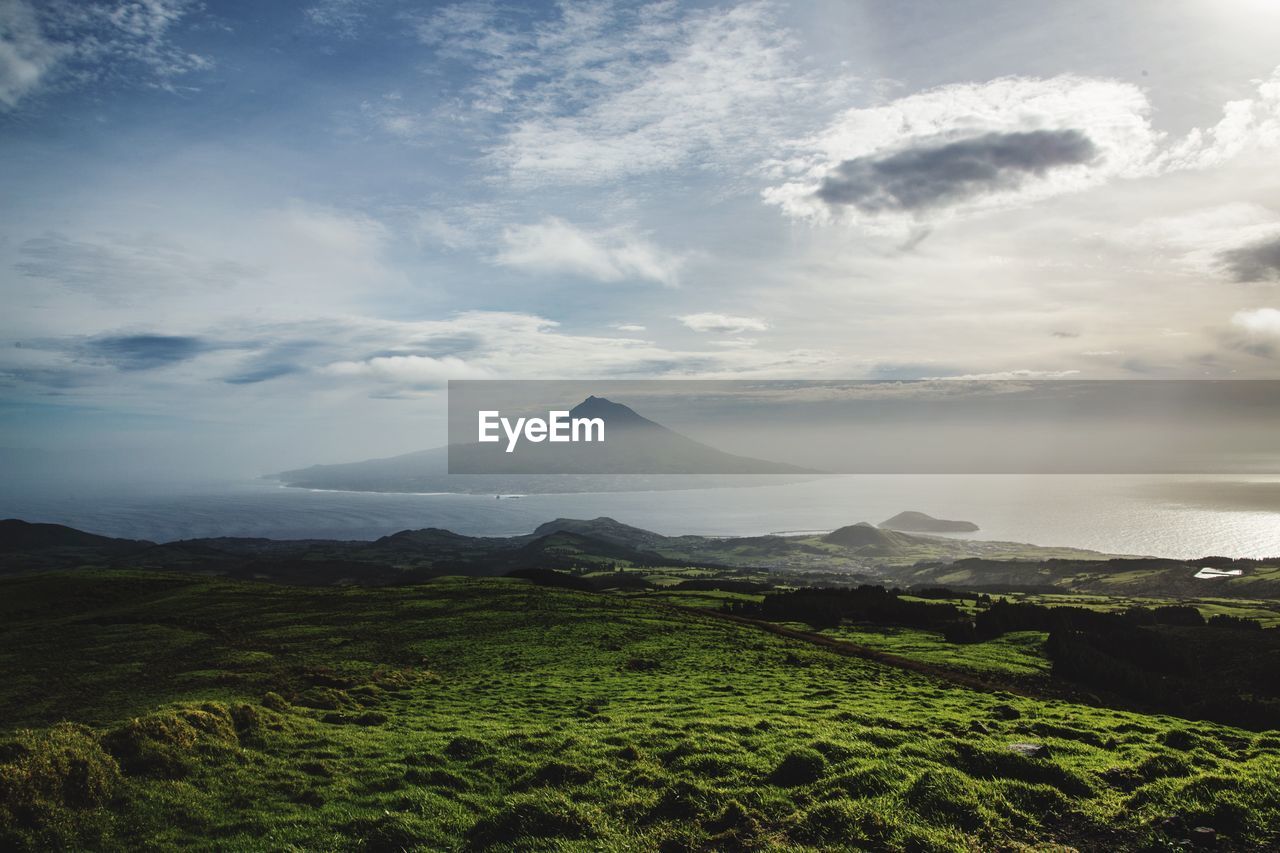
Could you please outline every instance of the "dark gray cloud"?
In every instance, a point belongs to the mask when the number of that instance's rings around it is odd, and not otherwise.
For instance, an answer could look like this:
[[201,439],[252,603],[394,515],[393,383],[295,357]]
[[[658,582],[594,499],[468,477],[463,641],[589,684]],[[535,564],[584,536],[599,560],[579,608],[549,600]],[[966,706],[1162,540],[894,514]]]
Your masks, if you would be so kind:
[[71,389],[85,384],[85,377],[83,371],[55,367],[53,368],[12,367],[10,368],[0,368],[0,387],[15,387],[21,384],[37,385],[49,389]]
[[1159,366],[1150,362],[1149,360],[1137,357],[1129,357],[1122,360],[1119,366],[1123,369],[1132,373],[1147,375],[1159,372]]
[[900,252],[907,253],[912,252],[932,234],[932,228],[922,227],[924,228],[915,228],[898,248]]
[[261,363],[253,366],[239,373],[224,379],[224,383],[236,385],[255,384],[298,373],[304,370],[301,366],[288,362],[280,362],[276,363]]
[[404,346],[370,351],[361,355],[361,359],[413,356],[436,358],[456,357],[461,358],[484,352],[489,348],[488,343],[482,335],[471,333],[456,333],[425,336]]
[[[277,343],[261,338],[226,340],[207,337],[146,333],[130,335],[110,334],[87,338],[33,339],[17,343],[15,348],[63,355],[77,367],[68,373],[79,384],[89,367],[108,367],[123,371],[146,371],[182,363],[212,352],[244,351],[248,353],[234,374],[221,378],[224,383],[235,385],[252,384],[307,371],[304,361],[308,353],[324,345],[309,339]],[[0,377],[52,385],[28,370],[20,376],[13,369],[0,373]]]
[[1275,237],[1259,242],[1222,252],[1218,256],[1219,264],[1235,281],[1243,282],[1280,281],[1280,237]]
[[656,358],[643,359],[603,371],[607,375],[633,377],[641,377],[666,374],[690,373],[725,369],[726,363],[723,359],[715,356],[708,357],[695,355],[686,357]]
[[239,372],[222,380],[227,384],[240,385],[255,384],[290,375],[306,372],[307,368],[301,362],[308,353],[321,345],[316,341],[302,340],[271,347],[264,353],[249,360]]
[[143,334],[137,335],[100,337],[90,340],[83,349],[86,355],[112,365],[121,370],[147,370],[166,366],[191,359],[213,348],[212,344],[198,337]]
[[70,239],[60,234],[53,233],[25,241],[19,249],[22,260],[14,265],[18,271],[28,276],[56,280],[75,288],[88,291],[108,290],[119,281],[133,276],[137,271],[127,258],[105,246]]
[[1264,359],[1275,359],[1280,353],[1276,342],[1242,334],[1237,330],[1232,330],[1221,334],[1220,338],[1226,348]]
[[844,161],[827,176],[815,194],[831,206],[849,205],[870,213],[923,210],[958,202],[979,195],[1017,188],[1029,177],[1041,177],[1054,168],[1086,164],[1098,157],[1098,149],[1086,135],[1076,129],[987,134],[957,141],[919,146],[887,154],[862,157]]

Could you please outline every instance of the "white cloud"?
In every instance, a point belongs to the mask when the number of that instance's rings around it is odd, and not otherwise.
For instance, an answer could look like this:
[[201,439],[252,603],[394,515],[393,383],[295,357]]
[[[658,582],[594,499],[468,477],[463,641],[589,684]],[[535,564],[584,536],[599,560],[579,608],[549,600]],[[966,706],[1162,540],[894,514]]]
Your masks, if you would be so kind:
[[282,230],[318,248],[322,248],[336,255],[358,255],[375,253],[383,247],[388,238],[387,229],[382,223],[364,214],[341,211],[336,209],[314,206],[295,201],[286,207],[269,214],[269,220]]
[[50,338],[0,352],[0,379],[18,392],[41,394],[53,388],[82,400],[114,405],[145,393],[155,407],[178,409],[188,418],[203,405],[215,413],[245,395],[274,393],[289,401],[307,400],[310,405],[348,408],[361,398],[429,395],[451,379],[514,379],[611,377],[622,378],[806,377],[831,373],[834,362],[820,350],[680,350],[636,338],[571,334],[562,330],[556,322],[536,315],[507,312],[470,311],[441,320],[401,321],[349,316],[256,323],[244,316],[201,325],[197,320],[149,330],[101,330],[88,340],[132,340],[135,334],[181,336],[199,344],[201,357],[166,363],[164,370],[119,371],[79,358],[87,339],[83,335]]
[[987,373],[969,374],[953,376],[931,377],[923,377],[927,380],[975,381],[1041,380],[1051,380],[1067,378],[1081,374],[1079,370],[1048,370],[1016,369]]
[[1238,311],[1231,317],[1230,324],[1227,328],[1220,330],[1219,340],[1227,349],[1270,360],[1280,356],[1280,310],[1268,306],[1255,309]]
[[4,0],[0,5],[0,107],[11,109],[50,84],[75,85],[108,78],[125,79],[165,89],[176,89],[176,78],[213,67],[211,58],[186,50],[173,42],[173,29],[200,6],[191,0],[121,0],[99,3],[81,3],[58,0],[36,4],[23,0]]
[[479,379],[492,378],[492,374],[487,370],[455,357],[438,358],[418,355],[379,356],[360,361],[347,361],[335,362],[326,366],[323,372],[339,377],[353,377],[370,379],[399,386],[408,386],[416,389],[441,387],[451,379]]
[[[831,370],[832,361],[821,352],[802,350],[777,351],[737,349],[726,351],[675,350],[634,338],[569,334],[561,330],[558,323],[536,315],[507,312],[469,311],[444,320],[405,322],[350,318],[297,324],[263,331],[275,340],[285,334],[294,338],[326,342],[312,357],[323,362],[316,373],[328,382],[352,383],[367,392],[426,391],[440,386],[449,379],[501,378],[506,379],[603,376],[648,378],[659,377],[779,376],[802,377]],[[428,354],[422,350],[437,348],[437,342],[460,344],[459,351]]]
[[764,331],[768,329],[768,324],[760,319],[707,312],[679,316],[677,319],[685,326],[697,332],[709,332],[731,334],[739,334],[750,331]]
[[38,234],[12,244],[13,272],[6,281],[9,328],[39,329],[41,335],[74,332],[89,334],[141,321],[167,327],[191,323],[197,329],[250,315],[255,324],[310,314],[360,313],[378,300],[404,293],[410,285],[408,275],[394,262],[391,250],[395,236],[385,224],[364,214],[296,201],[280,208],[261,211],[237,209],[225,217],[215,210],[201,210],[186,230],[162,223],[163,209],[154,220],[129,222],[129,233],[76,230]]
[[69,47],[49,40],[43,32],[33,6],[24,0],[6,0],[0,3],[0,107],[13,108],[27,95],[37,89],[46,76],[69,52]]
[[1267,79],[1258,81],[1256,96],[1229,102],[1223,106],[1223,116],[1217,124],[1207,129],[1194,129],[1182,140],[1161,155],[1159,164],[1163,170],[1202,169],[1220,165],[1250,150],[1280,148],[1280,66]]
[[369,303],[408,291],[410,279],[392,255],[395,236],[386,224],[364,213],[295,200],[287,205],[250,218],[245,234],[238,235],[241,255],[255,258],[255,266],[263,271],[250,301],[258,315],[287,319],[298,314],[301,305],[314,312],[368,310]]
[[25,276],[57,282],[72,291],[87,293],[107,303],[125,305],[134,303],[140,297],[150,301],[167,292],[205,288],[223,291],[255,274],[255,270],[244,264],[220,258],[208,258],[184,246],[151,236],[137,237],[98,235],[73,238],[55,231],[24,241],[19,247],[15,270]]
[[407,144],[418,146],[426,145],[439,136],[439,124],[441,116],[422,113],[407,105],[404,97],[399,91],[390,91],[377,98],[364,99],[359,105],[359,112],[364,121],[382,132]]
[[304,14],[315,25],[333,31],[343,38],[354,38],[366,20],[368,11],[368,0],[319,0],[321,1],[305,9]]
[[1127,241],[1137,241],[1156,246],[1180,249],[1203,248],[1220,250],[1267,237],[1280,231],[1280,215],[1260,204],[1241,202],[1232,203],[1150,218],[1124,233],[1120,239]]
[[1252,310],[1240,311],[1233,315],[1231,322],[1233,326],[1252,336],[1274,338],[1280,338],[1280,310],[1273,308],[1265,307]]
[[457,250],[475,245],[475,240],[470,232],[449,220],[444,214],[436,210],[420,211],[412,225],[413,238],[421,244],[434,244],[449,250]]
[[504,247],[493,259],[498,264],[546,274],[564,274],[605,282],[615,282],[630,279],[652,281],[668,286],[677,286],[683,257],[662,250],[643,238],[620,232],[588,232],[558,218],[548,217],[539,223],[508,227],[503,234]]
[[646,326],[637,324],[625,324],[614,324],[613,328],[623,332],[638,333],[646,331]]
[[556,18],[520,28],[511,16],[480,5],[450,6],[423,22],[418,33],[441,54],[469,63],[481,76],[469,94],[471,106],[500,116],[506,133],[490,152],[490,159],[509,180],[525,183],[590,184],[696,164],[718,168],[735,168],[767,155],[778,140],[800,131],[809,118],[806,108],[838,98],[850,85],[840,77],[822,78],[802,68],[798,47],[777,20],[774,3],[760,1],[690,12],[666,1],[631,7],[602,3],[561,5]]
[[1149,218],[1129,228],[1112,229],[1095,234],[1098,239],[1124,251],[1137,250],[1170,259],[1182,272],[1202,276],[1217,276],[1231,272],[1224,260],[1234,251],[1280,238],[1280,214],[1257,203],[1234,202]]

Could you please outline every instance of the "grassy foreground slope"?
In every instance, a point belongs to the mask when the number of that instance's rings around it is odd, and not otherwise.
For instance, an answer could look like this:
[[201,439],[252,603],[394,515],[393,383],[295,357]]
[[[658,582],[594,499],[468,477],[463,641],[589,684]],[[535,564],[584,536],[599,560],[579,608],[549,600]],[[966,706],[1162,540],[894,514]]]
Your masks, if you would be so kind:
[[[965,689],[724,621],[623,597],[541,588],[516,580],[443,580],[399,588],[301,588],[141,573],[77,573],[13,577],[0,583],[0,848],[431,850],[469,848],[587,850],[736,848],[966,850],[1070,845],[1083,849],[1172,849],[1198,825],[1217,829],[1219,850],[1274,847],[1280,832],[1280,735]],[[1007,748],[1023,741],[1047,746],[1048,757],[1028,757]]]

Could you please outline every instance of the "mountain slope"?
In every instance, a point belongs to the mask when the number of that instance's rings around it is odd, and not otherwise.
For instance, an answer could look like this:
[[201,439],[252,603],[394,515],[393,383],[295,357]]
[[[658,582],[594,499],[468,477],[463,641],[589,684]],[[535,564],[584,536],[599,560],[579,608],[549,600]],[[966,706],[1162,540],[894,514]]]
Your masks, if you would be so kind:
[[112,550],[134,550],[152,544],[136,540],[120,539],[90,533],[59,524],[34,523],[16,519],[0,519],[0,553],[57,548],[96,548]]
[[602,516],[589,520],[580,519],[558,518],[540,525],[535,530],[533,536],[540,537],[559,532],[567,532],[589,537],[599,541],[623,545],[636,548],[650,548],[662,543],[668,538],[660,534],[622,523],[614,519]]
[[598,419],[604,422],[603,441],[579,442],[521,441],[510,447],[507,442],[455,444],[449,448],[449,467],[451,471],[465,473],[550,474],[661,474],[678,475],[701,474],[781,474],[816,473],[796,466],[727,453],[692,439],[640,415],[629,407],[600,397],[590,396],[569,411],[570,419]]
[[914,537],[893,531],[879,529],[866,522],[859,523],[839,528],[822,537],[822,542],[855,549],[864,553],[880,555],[886,555],[905,551],[920,541]]
[[[443,484],[448,475],[447,448],[440,447],[396,456],[349,463],[321,464],[279,473],[274,476],[288,486],[303,488],[350,491],[374,491],[397,492],[431,491],[433,481],[437,490],[445,490]],[[486,487],[483,492],[498,491]]]
[[521,442],[514,453],[506,454],[504,441],[496,444],[464,444],[351,463],[315,465],[274,475],[288,486],[315,489],[392,492],[426,492],[439,491],[497,494],[720,487],[751,484],[732,478],[744,475],[812,475],[816,472],[793,465],[726,453],[687,437],[641,415],[625,405],[591,395],[569,411],[572,418],[601,418],[605,423],[605,442],[561,444]]
[[107,537],[56,524],[28,522],[16,519],[0,520],[0,572],[43,570],[84,565],[104,565],[122,556],[137,553],[153,547],[151,542]]

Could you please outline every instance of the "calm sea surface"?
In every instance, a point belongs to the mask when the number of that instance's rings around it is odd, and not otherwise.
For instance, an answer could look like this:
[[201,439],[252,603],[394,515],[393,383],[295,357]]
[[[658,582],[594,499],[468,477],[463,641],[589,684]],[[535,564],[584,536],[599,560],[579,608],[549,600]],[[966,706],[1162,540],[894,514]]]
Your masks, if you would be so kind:
[[298,490],[260,481],[121,493],[0,494],[0,516],[66,524],[106,535],[162,541],[209,536],[371,539],[406,528],[439,527],[470,535],[525,534],[542,522],[558,517],[590,518],[603,515],[666,534],[746,535],[823,530],[861,521],[879,522],[903,510],[918,510],[937,517],[974,521],[982,530],[971,537],[1086,548],[1115,553],[1184,557],[1209,555],[1280,556],[1280,477],[1053,475],[859,475],[822,477],[808,482],[741,488],[652,492],[629,492],[503,497],[450,494],[408,495]]

